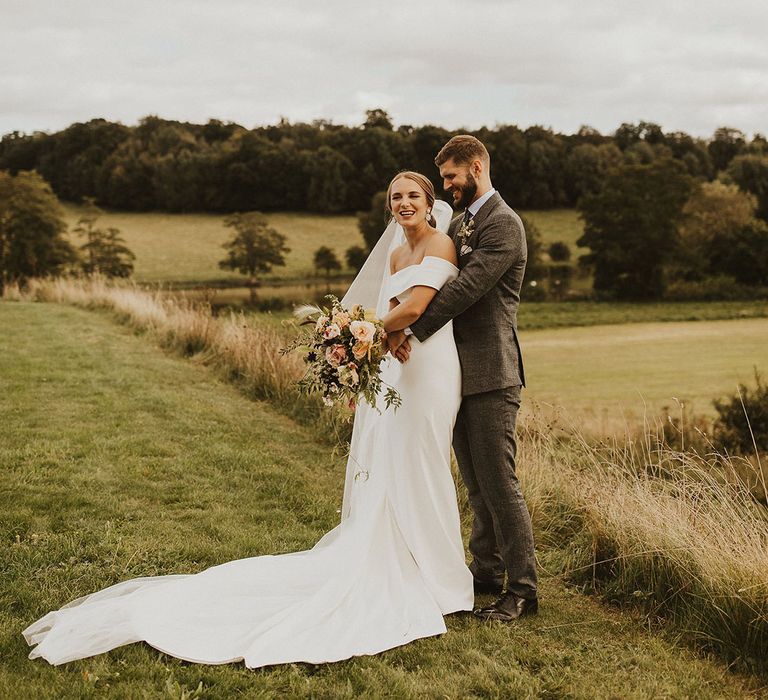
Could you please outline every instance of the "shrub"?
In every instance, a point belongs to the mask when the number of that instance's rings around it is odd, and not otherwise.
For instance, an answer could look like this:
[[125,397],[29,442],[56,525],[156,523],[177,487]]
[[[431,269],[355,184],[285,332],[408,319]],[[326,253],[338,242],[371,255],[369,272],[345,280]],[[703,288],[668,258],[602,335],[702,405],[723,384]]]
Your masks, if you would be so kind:
[[757,453],[768,454],[768,384],[763,383],[761,375],[755,367],[755,388],[751,389],[744,384],[740,384],[736,394],[725,400],[716,400],[714,405],[718,413],[718,418],[715,424],[715,440],[722,449],[734,454],[747,455]]
[[286,310],[291,308],[292,306],[291,302],[281,297],[269,297],[257,300],[255,307],[259,312],[277,312]]
[[348,248],[345,254],[345,258],[348,266],[358,272],[360,271],[368,256],[368,252],[363,247],[355,245]]
[[521,299],[527,301],[544,301],[547,297],[547,293],[544,285],[535,280],[526,281],[521,289]]
[[571,256],[571,251],[569,246],[565,243],[561,241],[551,243],[547,250],[550,259],[554,262],[566,262],[570,260]]
[[671,301],[704,301],[751,300],[763,298],[768,298],[768,288],[748,286],[739,283],[731,277],[722,275],[697,281],[679,280],[671,282],[665,291],[664,298]]

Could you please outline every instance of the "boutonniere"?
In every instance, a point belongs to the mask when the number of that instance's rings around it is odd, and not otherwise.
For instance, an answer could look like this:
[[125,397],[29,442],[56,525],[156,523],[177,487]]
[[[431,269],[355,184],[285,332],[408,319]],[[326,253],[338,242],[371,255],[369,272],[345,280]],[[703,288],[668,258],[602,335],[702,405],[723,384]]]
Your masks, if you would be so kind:
[[458,234],[461,246],[460,251],[460,255],[465,255],[472,251],[471,247],[466,244],[474,231],[474,217],[467,222],[463,222],[459,231]]
[[474,219],[472,218],[467,223],[463,222],[460,229],[458,233],[462,246],[466,245],[467,241],[471,236],[474,231]]

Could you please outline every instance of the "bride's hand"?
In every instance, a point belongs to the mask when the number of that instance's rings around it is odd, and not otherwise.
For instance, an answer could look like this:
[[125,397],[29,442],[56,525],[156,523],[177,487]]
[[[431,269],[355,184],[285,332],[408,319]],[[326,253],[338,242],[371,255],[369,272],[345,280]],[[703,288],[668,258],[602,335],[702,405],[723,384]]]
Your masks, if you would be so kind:
[[388,349],[390,353],[394,356],[397,349],[402,342],[399,331],[392,331],[387,334],[385,340]]
[[411,348],[410,341],[406,338],[404,341],[397,349],[395,353],[395,356],[401,363],[405,363],[409,358]]
[[401,362],[405,362],[408,358],[410,350],[410,344],[404,331],[400,330],[401,331],[392,331],[387,336],[387,342],[390,353]]

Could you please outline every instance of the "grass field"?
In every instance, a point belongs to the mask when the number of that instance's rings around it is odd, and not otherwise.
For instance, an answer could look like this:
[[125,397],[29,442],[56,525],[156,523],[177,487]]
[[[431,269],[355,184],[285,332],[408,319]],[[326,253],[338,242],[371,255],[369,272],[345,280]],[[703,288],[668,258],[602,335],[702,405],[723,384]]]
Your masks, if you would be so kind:
[[[563,409],[577,421],[588,424],[591,432],[611,432],[628,424],[637,427],[646,415],[651,420],[669,413],[678,418],[681,410],[675,398],[685,403],[685,415],[714,417],[713,399],[733,395],[739,382],[752,386],[754,381],[753,367],[764,371],[768,366],[768,354],[765,349],[768,336],[768,304],[761,302],[680,303],[639,305],[578,303],[527,303],[520,306],[520,336],[526,371],[525,410],[534,402]],[[277,314],[253,314],[254,322],[265,327],[279,330],[291,316],[286,312]]]
[[592,415],[612,424],[626,416],[632,423],[647,409],[649,417],[659,416],[666,405],[676,417],[680,411],[672,397],[685,402],[687,414],[714,414],[712,399],[735,393],[737,383],[753,384],[753,366],[765,368],[767,359],[768,318],[690,323],[640,323],[628,325],[530,331],[521,335],[528,385],[527,396],[537,401],[562,406],[575,415]]
[[[218,268],[218,261],[224,257],[222,245],[232,234],[223,224],[224,215],[106,212],[99,221],[100,225],[120,228],[128,246],[136,254],[135,277],[140,282],[166,282],[177,283],[208,282],[216,280],[244,280],[243,275]],[[268,215],[270,225],[287,237],[291,251],[286,257],[287,265],[276,269],[269,279],[296,279],[315,275],[312,261],[314,252],[321,244],[333,248],[343,265],[345,252],[351,245],[365,245],[354,216],[325,216],[296,213],[276,213]],[[66,208],[66,218],[71,227],[77,220],[80,209],[69,204]]]
[[556,328],[637,323],[698,321],[760,318],[768,317],[768,300],[737,301],[638,303],[616,302],[530,302],[523,300],[518,310],[518,323],[521,331]]
[[698,657],[664,637],[648,633],[635,617],[602,607],[543,572],[541,615],[513,626],[476,623],[472,618],[455,616],[448,619],[449,633],[374,657],[316,667],[298,664],[251,672],[239,665],[204,667],[179,662],[142,645],[132,645],[99,657],[53,668],[40,661],[30,662],[20,630],[39,616],[77,596],[132,576],[196,571],[233,558],[308,547],[337,521],[344,459],[318,446],[311,435],[262,403],[251,402],[230,385],[221,384],[205,367],[168,356],[106,315],[61,305],[0,302],[0,424],[0,468],[4,477],[0,485],[0,654],[0,698],[113,698],[354,697],[743,698],[758,695],[757,683],[730,674],[721,663]]
[[[223,227],[223,215],[106,212],[100,220],[100,225],[120,228],[128,246],[136,254],[135,277],[140,282],[192,283],[243,279],[242,275],[218,269],[218,262],[223,256],[222,244],[230,235],[230,230]],[[315,275],[312,259],[315,250],[322,245],[333,248],[343,265],[345,251],[352,245],[365,245],[355,216],[327,216],[299,213],[274,213],[268,215],[270,224],[286,236],[291,249],[285,267],[276,269],[267,279],[300,279]],[[581,232],[581,224],[574,210],[552,210],[525,213],[537,224],[546,242],[561,240],[572,244]],[[72,227],[78,219],[81,209],[73,205],[66,205],[66,221]]]
[[[534,330],[642,323],[704,321],[759,318],[768,318],[768,301],[733,302],[672,302],[648,304],[615,303],[609,302],[524,302],[520,305],[518,316],[519,330],[524,333]],[[295,303],[309,303],[316,294],[322,294],[326,289],[325,285],[297,285],[285,287],[264,288],[259,294],[264,298],[274,295],[293,299]],[[246,298],[245,292],[238,289],[216,290],[211,300],[215,303],[241,304]],[[252,314],[257,322],[277,327],[285,320],[291,318],[291,311]],[[189,290],[180,296],[200,300],[205,298],[205,293]],[[331,292],[341,297],[348,287],[342,285],[331,285]]]
[[518,212],[524,217],[532,221],[538,228],[542,236],[542,240],[545,248],[550,244],[557,241],[565,242],[570,248],[573,260],[589,250],[577,247],[576,242],[583,232],[583,223],[575,209],[556,209],[552,210],[523,210]]

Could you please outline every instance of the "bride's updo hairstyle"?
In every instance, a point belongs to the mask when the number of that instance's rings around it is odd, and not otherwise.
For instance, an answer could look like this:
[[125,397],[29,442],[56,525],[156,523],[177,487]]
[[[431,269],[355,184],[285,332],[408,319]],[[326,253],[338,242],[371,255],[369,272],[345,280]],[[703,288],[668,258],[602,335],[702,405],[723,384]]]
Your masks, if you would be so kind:
[[[391,194],[394,183],[400,179],[404,178],[409,179],[417,183],[425,193],[427,204],[429,211],[433,208],[436,198],[434,186],[430,180],[426,176],[414,171],[401,171],[391,181],[387,189],[385,209],[389,216],[390,221],[394,216],[391,206]],[[436,223],[433,214],[427,214],[427,223],[434,228]]]

